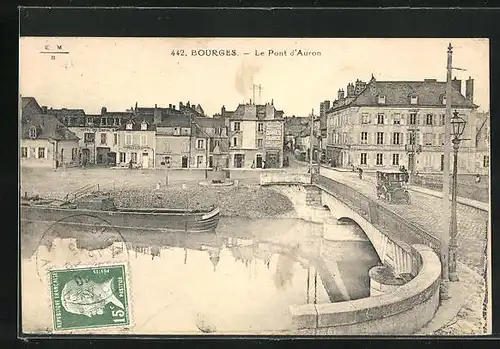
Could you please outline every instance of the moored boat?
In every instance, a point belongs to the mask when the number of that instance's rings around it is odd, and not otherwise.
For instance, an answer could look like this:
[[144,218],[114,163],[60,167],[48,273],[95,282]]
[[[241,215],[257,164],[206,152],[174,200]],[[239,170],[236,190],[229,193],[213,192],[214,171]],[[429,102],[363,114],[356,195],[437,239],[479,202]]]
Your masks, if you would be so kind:
[[117,229],[134,229],[160,231],[201,233],[206,232],[215,232],[220,218],[220,210],[216,206],[206,210],[190,209],[146,208],[125,208],[117,207],[113,198],[109,195],[97,192],[72,201],[64,200],[53,200],[38,198],[21,197],[21,222],[58,222],[63,221],[65,225],[73,224],[82,226],[93,225],[92,219],[96,217],[105,221]]

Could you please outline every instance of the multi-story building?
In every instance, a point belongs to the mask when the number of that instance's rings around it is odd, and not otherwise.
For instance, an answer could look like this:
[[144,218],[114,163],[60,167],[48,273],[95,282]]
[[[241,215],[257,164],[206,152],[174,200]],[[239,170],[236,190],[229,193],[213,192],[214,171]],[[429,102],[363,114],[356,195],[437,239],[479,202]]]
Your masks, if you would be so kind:
[[192,144],[191,121],[189,117],[180,113],[172,114],[156,124],[156,163],[157,167],[174,168],[187,168],[191,167],[191,156]]
[[489,174],[490,160],[490,120],[489,113],[478,113],[476,121],[476,136],[475,140],[476,152],[476,172],[482,174]]
[[78,164],[78,158],[79,154],[78,147],[79,138],[54,116],[46,113],[47,109],[40,107],[34,98],[30,97],[22,97],[21,122],[21,166],[30,166],[56,168],[60,167],[71,166]]
[[228,151],[229,144],[228,143],[227,128],[223,119],[219,118],[197,117],[192,122],[194,138],[194,150],[193,155],[195,161],[196,167],[202,167],[201,165],[210,168],[214,167],[214,151],[216,147],[220,153],[220,162],[227,168],[229,164]]
[[310,117],[301,117],[293,115],[288,117],[285,117],[284,122],[285,143],[289,150],[295,150],[297,147],[297,138],[302,134],[304,130],[310,130],[309,121],[310,123]]
[[[369,169],[406,167],[421,172],[440,172],[443,167],[443,150],[446,97],[446,83],[430,79],[422,81],[377,81],[372,77],[368,84],[357,79],[356,84],[348,83],[346,96],[343,90],[339,90],[337,99],[327,113],[328,138],[327,143],[327,157],[334,166],[343,167],[358,166]],[[459,172],[476,172],[476,149],[475,142],[477,127],[477,107],[473,102],[473,81],[470,77],[466,82],[465,97],[461,92],[461,81],[455,78],[452,82],[452,108],[467,122],[460,148],[458,166]],[[414,154],[406,151],[408,144],[414,144],[419,153]]]
[[272,102],[264,105],[257,105],[251,104],[240,104],[234,112],[226,112],[224,106],[220,117],[225,119],[228,127],[229,151],[229,168],[250,168],[254,167],[259,168],[263,167],[265,162],[265,168],[279,168],[283,166],[283,156],[284,124],[283,111],[276,110]]
[[156,143],[155,134],[156,127],[153,123],[149,123],[145,120],[141,120],[140,118],[135,118],[127,121],[117,129],[118,133],[118,148],[117,165],[122,166],[126,166],[131,163],[135,166],[146,168],[154,168],[155,166]]
[[124,112],[109,112],[106,107],[101,107],[101,114],[93,115],[85,113],[83,109],[66,109],[68,108],[56,109],[50,108],[46,112],[55,116],[80,138],[79,146],[81,151],[80,159],[82,164],[97,164],[114,166],[119,162],[117,158],[118,136],[117,129],[126,121],[132,118],[134,114],[130,111]]

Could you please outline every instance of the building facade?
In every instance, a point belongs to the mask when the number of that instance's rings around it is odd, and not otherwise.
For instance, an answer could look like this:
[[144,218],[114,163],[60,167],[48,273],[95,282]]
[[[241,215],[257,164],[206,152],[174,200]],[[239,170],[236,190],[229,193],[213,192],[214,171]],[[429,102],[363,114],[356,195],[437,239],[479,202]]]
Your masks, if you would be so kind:
[[[229,144],[228,148],[229,168],[283,168],[284,123],[283,112],[276,110],[273,104],[257,105],[249,103],[250,104],[240,104],[234,112],[230,112],[226,122],[228,127],[228,138]],[[223,115],[228,112],[223,111]]]
[[29,98],[22,103],[26,108],[21,108],[21,123],[20,160],[21,166],[54,168],[78,165],[79,159],[79,138],[54,116],[46,113],[46,109],[40,108],[34,98]]
[[[397,168],[401,166],[421,172],[441,172],[444,165],[443,161],[444,127],[446,99],[446,83],[430,79],[418,82],[398,81],[377,81],[373,76],[368,84],[358,80],[353,84],[348,84],[346,96],[343,90],[339,90],[337,99],[327,113],[327,159],[333,166],[348,168],[354,166],[373,170],[383,168]],[[473,102],[473,86],[472,79],[467,80],[465,96],[461,92],[461,81],[455,78],[452,83],[452,109],[467,121],[466,127],[460,147],[458,166],[458,172],[473,172],[477,170],[475,141],[477,129],[477,107]],[[410,143],[416,145],[417,153],[406,152]]]
[[149,168],[155,168],[156,145],[155,134],[156,126],[147,122],[146,120],[142,120],[135,118],[128,121],[117,129],[118,133],[117,162],[117,166],[129,166],[131,163],[134,167]]

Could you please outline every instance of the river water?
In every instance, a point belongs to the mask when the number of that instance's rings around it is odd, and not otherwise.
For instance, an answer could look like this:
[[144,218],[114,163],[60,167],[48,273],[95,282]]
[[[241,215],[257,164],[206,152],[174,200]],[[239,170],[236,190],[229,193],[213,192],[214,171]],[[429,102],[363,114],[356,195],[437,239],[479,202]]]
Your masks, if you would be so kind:
[[203,331],[228,334],[247,334],[278,333],[289,331],[292,327],[289,309],[291,305],[328,302],[369,296],[368,270],[379,262],[373,248],[356,226],[339,226],[339,229],[352,229],[359,238],[348,241],[327,241],[322,238],[323,226],[295,219],[255,219],[221,218],[216,234],[165,234],[137,231],[116,232],[110,229],[107,237],[96,240],[97,232],[71,227],[23,224],[21,228],[22,268],[22,303],[23,327],[26,332],[51,332],[52,320],[49,282],[46,275],[48,269],[75,267],[105,263],[126,264],[128,269],[127,279],[132,326],[128,329],[92,329],[92,333],[177,334],[199,334]]

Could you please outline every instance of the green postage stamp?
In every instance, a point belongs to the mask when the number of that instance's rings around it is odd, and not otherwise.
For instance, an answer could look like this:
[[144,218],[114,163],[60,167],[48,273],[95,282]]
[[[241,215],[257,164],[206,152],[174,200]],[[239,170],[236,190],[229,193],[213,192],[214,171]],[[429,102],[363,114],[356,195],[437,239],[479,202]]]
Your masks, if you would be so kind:
[[125,265],[114,265],[112,266],[102,266],[50,271],[50,278],[53,314],[54,330],[78,329],[130,325],[130,317],[127,290]]

